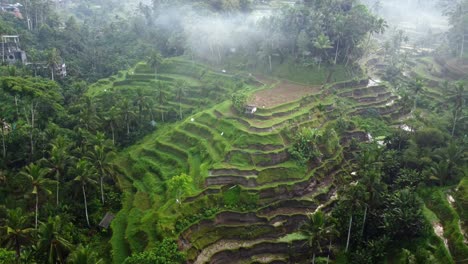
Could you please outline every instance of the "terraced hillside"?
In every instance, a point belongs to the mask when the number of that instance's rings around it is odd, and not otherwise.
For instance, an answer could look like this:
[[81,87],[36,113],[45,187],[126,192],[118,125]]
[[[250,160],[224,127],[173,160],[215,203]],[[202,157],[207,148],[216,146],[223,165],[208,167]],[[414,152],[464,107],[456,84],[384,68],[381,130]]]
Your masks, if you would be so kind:
[[[152,246],[161,236],[177,237],[180,248],[186,252],[190,263],[240,263],[248,262],[273,263],[300,262],[306,259],[308,252],[297,229],[308,214],[320,207],[326,210],[336,200],[336,189],[335,176],[350,169],[344,152],[350,139],[367,140],[367,134],[358,128],[343,132],[341,144],[321,159],[304,165],[292,159],[289,150],[293,134],[300,126],[326,130],[336,114],[362,115],[371,109],[390,120],[403,114],[397,98],[386,85],[363,80],[342,82],[323,86],[309,86],[258,76],[256,80],[240,79],[241,85],[234,85],[239,78],[227,75],[217,81],[223,86],[216,90],[207,92],[203,85],[207,76],[220,75],[205,68],[203,78],[199,76],[201,66],[194,66],[182,61],[174,61],[187,69],[170,66],[162,69],[158,79],[170,82],[174,79],[184,79],[191,84],[191,100],[196,101],[206,93],[210,102],[204,105],[206,110],[187,116],[181,121],[160,127],[157,131],[126,151],[117,162],[126,176],[123,186],[125,193],[123,208],[112,224],[113,233],[114,263],[121,263],[126,256]],[[151,69],[140,63],[124,80],[114,80],[114,89],[127,85],[145,85],[150,90],[154,77],[149,73]],[[235,110],[230,100],[224,100],[239,86],[250,95],[249,103],[262,103],[257,112],[251,115],[240,113]],[[343,101],[350,106],[345,113],[337,113],[337,101]],[[193,112],[192,104],[188,102],[184,113]],[[102,82],[100,88],[95,87],[94,92],[105,91]],[[226,87],[233,84],[232,90]],[[325,249],[321,254],[327,256]],[[216,101],[220,103],[210,107]]]

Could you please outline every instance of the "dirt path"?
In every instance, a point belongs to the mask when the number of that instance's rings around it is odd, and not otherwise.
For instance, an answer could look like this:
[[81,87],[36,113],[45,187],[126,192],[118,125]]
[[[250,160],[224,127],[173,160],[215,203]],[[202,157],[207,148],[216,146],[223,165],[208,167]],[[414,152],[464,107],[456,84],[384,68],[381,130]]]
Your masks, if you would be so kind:
[[448,241],[444,236],[444,229],[440,222],[434,222],[432,225],[434,232],[444,243],[445,246],[447,250],[448,251],[450,252],[448,245]]
[[[467,235],[462,225],[461,219],[459,219],[458,224],[459,229],[461,234],[462,234],[464,239],[463,239],[465,244],[468,244],[468,243]],[[456,211],[455,204],[455,200],[452,195],[448,194],[447,195],[447,200],[450,206]]]
[[[260,108],[268,108],[283,104],[289,102],[297,100],[306,95],[316,94],[320,92],[320,86],[307,86],[294,83],[287,81],[282,80],[272,88],[259,91],[252,95],[248,103],[256,106]],[[259,79],[262,81],[264,79]],[[267,83],[269,80],[266,80]]]

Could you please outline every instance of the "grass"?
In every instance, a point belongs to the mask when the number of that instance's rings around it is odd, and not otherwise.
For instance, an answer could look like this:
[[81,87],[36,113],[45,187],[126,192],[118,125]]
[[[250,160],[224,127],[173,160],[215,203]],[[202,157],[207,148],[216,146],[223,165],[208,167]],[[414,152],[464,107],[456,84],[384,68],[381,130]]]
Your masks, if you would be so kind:
[[330,71],[334,71],[331,79],[332,82],[337,82],[347,80],[353,78],[347,73],[348,69],[343,65],[330,66],[324,65],[319,69],[318,66],[309,66],[307,67],[300,64],[295,63],[292,61],[286,61],[281,64],[279,63],[279,59],[273,57],[272,62],[272,70],[270,73],[269,66],[265,63],[261,64],[255,71],[259,73],[274,76],[278,78],[285,79],[296,82],[301,84],[310,85],[319,85],[325,83],[330,72]]
[[453,207],[451,207],[446,197],[448,191],[444,188],[433,188],[429,188],[421,192],[424,199],[426,206],[439,218],[442,225],[444,229],[444,235],[448,240],[451,255],[452,255],[455,261],[459,261],[464,260],[468,258],[468,246],[463,242],[464,238],[459,226],[459,222],[460,218],[458,214]]
[[289,243],[293,241],[301,240],[305,240],[306,238],[306,236],[299,232],[295,232],[295,233],[288,234],[282,237],[277,240],[278,242],[282,242]]

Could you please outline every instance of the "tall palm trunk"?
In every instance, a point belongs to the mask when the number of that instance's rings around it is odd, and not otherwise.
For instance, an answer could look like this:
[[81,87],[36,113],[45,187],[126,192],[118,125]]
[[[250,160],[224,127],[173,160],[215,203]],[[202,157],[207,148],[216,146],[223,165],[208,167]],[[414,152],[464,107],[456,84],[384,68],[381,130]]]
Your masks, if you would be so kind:
[[128,121],[129,117],[127,112],[125,115],[126,126],[127,130],[127,136],[129,136],[130,132],[129,119]]
[[179,114],[181,121],[183,117],[182,116],[181,101],[179,98]]
[[2,122],[0,125],[1,125],[2,141],[2,151],[3,157],[5,160],[6,156],[6,151],[5,136],[4,127],[5,123]]
[[316,256],[315,252],[313,253],[312,264],[315,264],[315,254]]
[[85,209],[85,214],[88,227],[90,227],[88,212],[87,206],[87,202],[85,189],[85,185],[83,183],[82,185],[82,189],[84,201]]
[[417,96],[419,95],[416,94],[414,99],[413,108],[413,115],[415,110],[416,110],[417,106]]
[[35,213],[35,228],[37,231],[38,221],[38,205],[39,201],[38,197],[38,193],[34,194],[36,195]]
[[100,179],[100,184],[101,196],[102,204],[104,204],[104,198],[103,183],[103,178],[101,174]]
[[364,232],[365,226],[366,218],[368,207],[366,204],[365,208],[362,227],[361,234],[361,238],[364,234]]
[[112,123],[110,124],[112,136],[112,142],[114,146],[115,144],[115,136],[114,127]]
[[463,29],[462,36],[461,46],[460,53],[460,59],[463,58],[464,50],[465,34],[464,30]]
[[56,179],[57,180],[56,187],[56,203],[58,207],[59,204],[59,186],[60,182],[59,181],[60,179],[59,174],[57,174]]
[[345,252],[347,252],[348,251],[350,239],[351,231],[353,217],[351,214],[350,218],[348,232],[347,240],[346,245]]
[[334,64],[336,65],[337,63],[338,53],[340,41],[339,37],[338,39],[335,53]]
[[16,238],[15,241],[15,246],[16,256],[18,263],[20,263],[19,260],[20,260],[21,250],[21,246],[20,242],[18,238]]
[[270,72],[272,72],[272,62],[271,55],[268,55],[269,65]]
[[455,130],[458,117],[458,111],[459,113],[458,109],[455,109],[454,112],[454,117],[452,129],[451,134],[452,138],[454,135]]

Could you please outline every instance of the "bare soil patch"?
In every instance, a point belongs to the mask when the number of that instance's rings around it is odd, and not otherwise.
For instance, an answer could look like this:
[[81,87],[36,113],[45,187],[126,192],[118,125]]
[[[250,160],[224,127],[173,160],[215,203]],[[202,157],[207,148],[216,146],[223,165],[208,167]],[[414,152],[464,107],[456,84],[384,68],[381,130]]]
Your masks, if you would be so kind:
[[260,108],[268,108],[283,104],[289,102],[297,100],[304,96],[319,93],[320,89],[320,86],[307,86],[294,83],[287,81],[282,80],[272,88],[259,91],[252,95],[248,103],[256,106]]

